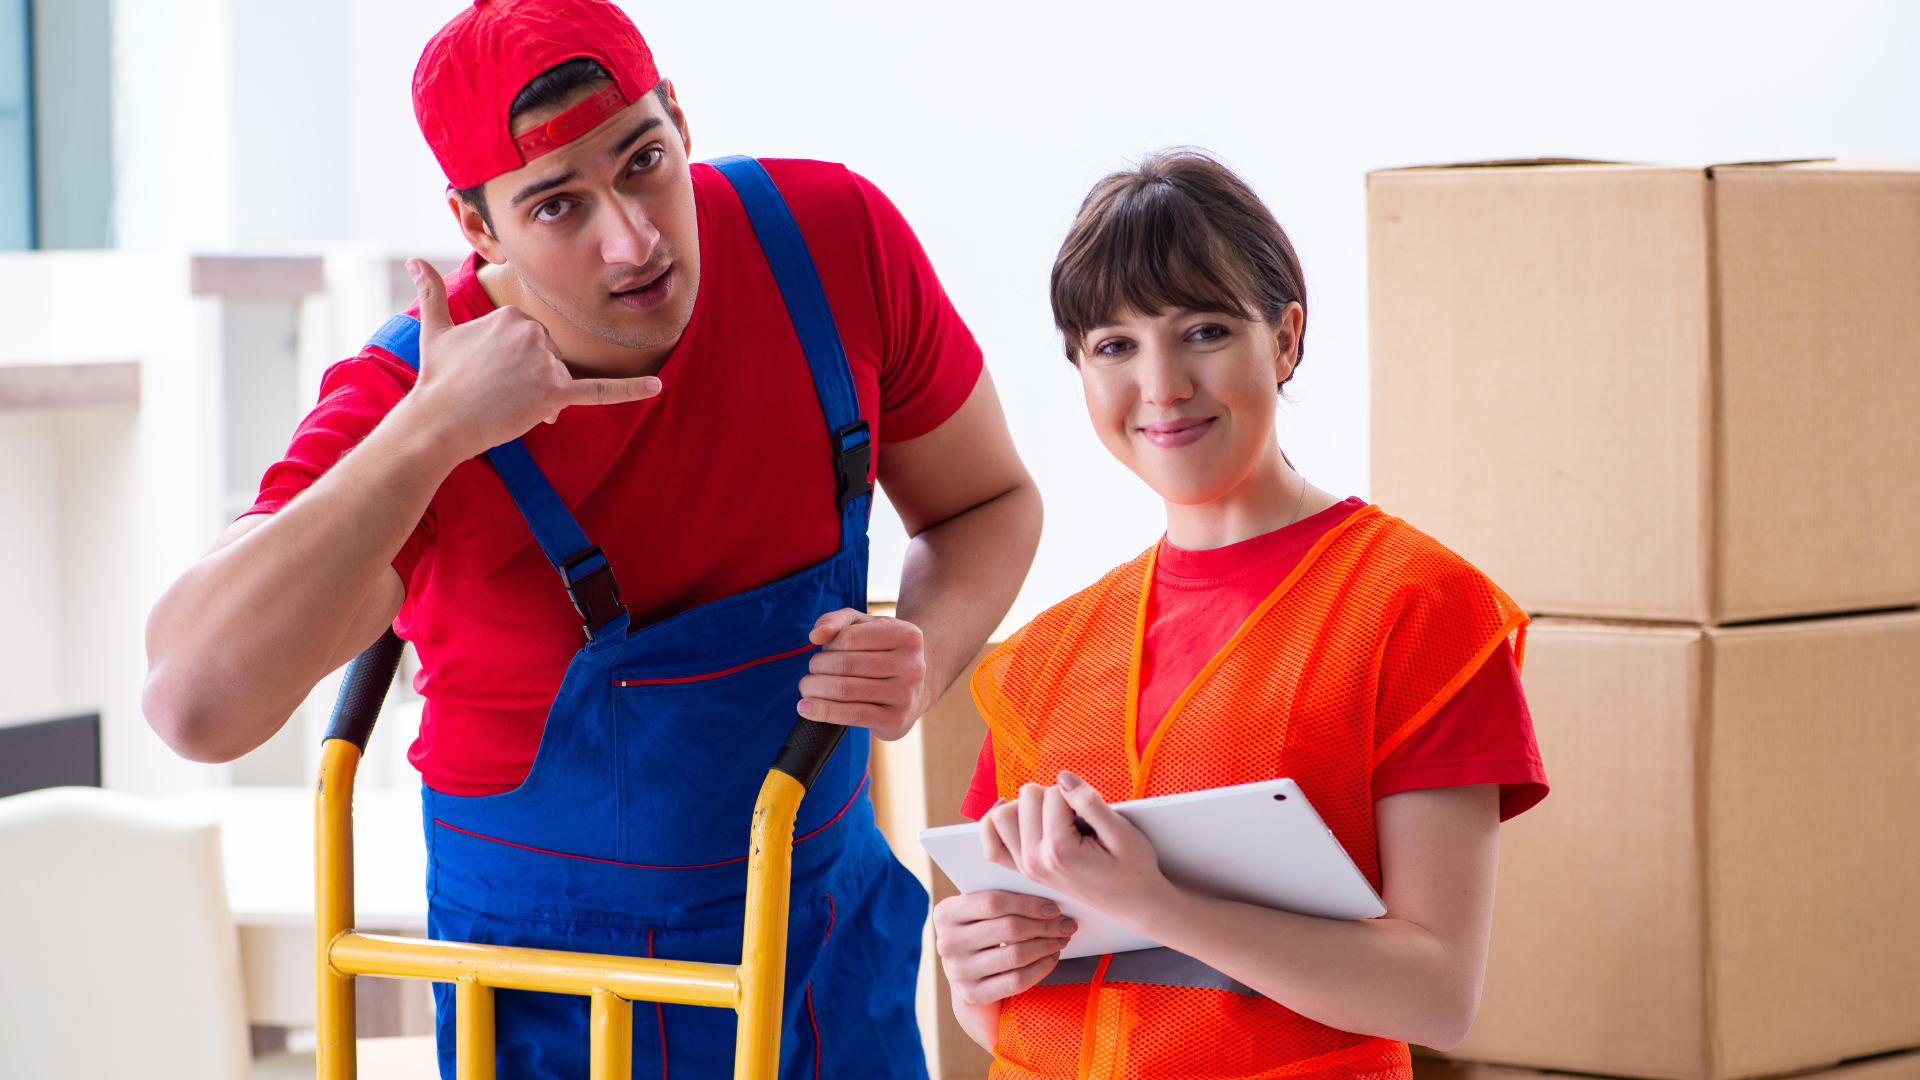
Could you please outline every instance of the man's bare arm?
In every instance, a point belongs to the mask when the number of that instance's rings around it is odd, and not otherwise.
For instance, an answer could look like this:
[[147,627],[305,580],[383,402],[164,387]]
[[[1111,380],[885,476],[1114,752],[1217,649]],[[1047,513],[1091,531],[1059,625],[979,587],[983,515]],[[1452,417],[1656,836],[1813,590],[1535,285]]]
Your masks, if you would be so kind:
[[817,621],[809,640],[822,647],[810,660],[810,674],[800,682],[799,714],[818,721],[865,727],[882,739],[899,739],[953,681],[1008,610],[1031,563],[1042,523],[1039,493],[1014,450],[989,374],[983,368],[966,402],[937,429],[915,439],[882,445],[878,476],[911,537],[895,617],[876,617],[847,609],[826,613]]
[[930,706],[962,672],[1008,612],[1030,569],[1041,535],[1043,512],[1040,492],[1017,454],[991,377],[984,365],[975,387],[958,412],[925,436],[884,447],[879,477],[912,539],[906,554],[896,616],[921,627],[926,643],[927,677],[921,711]]
[[390,564],[447,474],[459,463],[522,433],[570,405],[636,400],[658,392],[658,379],[572,379],[540,324],[509,307],[455,328],[447,314],[444,285],[422,260],[409,262],[422,299],[422,372],[416,386],[362,443],[279,513],[242,518],[164,594],[148,620],[149,667],[142,704],[150,725],[181,756],[203,761],[229,761],[257,747],[276,731],[320,679],[372,642],[396,614],[405,590]]

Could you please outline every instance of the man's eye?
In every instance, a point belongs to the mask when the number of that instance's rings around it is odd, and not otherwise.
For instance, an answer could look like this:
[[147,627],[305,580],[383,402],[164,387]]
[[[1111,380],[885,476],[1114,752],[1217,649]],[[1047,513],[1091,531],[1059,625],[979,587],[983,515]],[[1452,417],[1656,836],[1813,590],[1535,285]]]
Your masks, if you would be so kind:
[[664,156],[664,150],[658,147],[650,147],[636,155],[630,168],[630,172],[640,172],[651,168],[658,163]]
[[535,209],[533,216],[536,221],[545,222],[552,222],[565,214],[571,204],[566,200],[555,199],[542,204]]

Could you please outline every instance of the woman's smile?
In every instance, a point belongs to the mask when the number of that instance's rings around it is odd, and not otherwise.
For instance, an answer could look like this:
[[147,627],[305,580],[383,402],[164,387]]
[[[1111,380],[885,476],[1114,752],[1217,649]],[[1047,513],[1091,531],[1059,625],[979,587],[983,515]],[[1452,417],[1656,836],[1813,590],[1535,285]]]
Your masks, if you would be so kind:
[[1159,448],[1172,449],[1188,446],[1202,438],[1213,428],[1218,417],[1183,417],[1168,420],[1154,421],[1139,425],[1138,429],[1148,442]]

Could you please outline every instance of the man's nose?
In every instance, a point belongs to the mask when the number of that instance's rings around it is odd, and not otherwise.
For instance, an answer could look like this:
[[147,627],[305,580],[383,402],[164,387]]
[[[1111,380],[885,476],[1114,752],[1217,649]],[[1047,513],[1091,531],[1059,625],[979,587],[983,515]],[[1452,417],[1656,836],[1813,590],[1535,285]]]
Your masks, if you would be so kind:
[[645,265],[651,258],[660,238],[660,234],[643,210],[637,207],[623,206],[616,203],[614,212],[606,215],[600,238],[600,251],[604,263],[611,265]]

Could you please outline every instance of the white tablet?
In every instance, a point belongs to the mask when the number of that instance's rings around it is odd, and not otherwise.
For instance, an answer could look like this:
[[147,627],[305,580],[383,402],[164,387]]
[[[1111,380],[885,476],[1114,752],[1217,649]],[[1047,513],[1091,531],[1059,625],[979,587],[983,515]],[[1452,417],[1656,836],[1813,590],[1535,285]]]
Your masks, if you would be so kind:
[[[1385,905],[1291,778],[1115,803],[1113,808],[1143,832],[1155,845],[1162,872],[1173,882],[1209,895],[1322,918],[1361,919],[1385,915]],[[1040,896],[1054,901],[1080,924],[1061,959],[1158,947],[1159,943],[1128,929],[1096,909],[986,861],[976,823],[922,830],[919,840],[963,894],[999,890]]]

